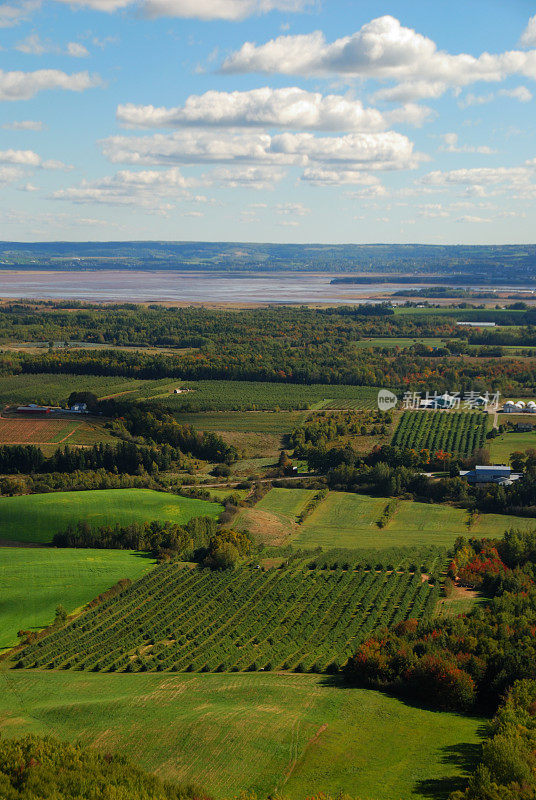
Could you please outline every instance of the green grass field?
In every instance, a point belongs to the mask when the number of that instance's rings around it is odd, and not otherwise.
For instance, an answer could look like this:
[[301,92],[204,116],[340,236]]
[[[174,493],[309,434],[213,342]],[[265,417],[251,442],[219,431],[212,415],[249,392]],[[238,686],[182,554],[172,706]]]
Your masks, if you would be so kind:
[[4,672],[0,673],[0,733],[14,737],[30,732],[52,734],[64,740],[78,740],[102,750],[126,753],[131,760],[167,779],[200,785],[217,798],[236,797],[242,792],[255,792],[260,799],[276,792],[295,800],[323,792],[336,795],[340,790],[363,800],[409,800],[429,798],[445,800],[450,791],[463,786],[478,757],[482,719],[417,709],[380,693],[356,689],[342,689],[314,676],[289,674],[181,675],[138,674],[127,675],[49,672]]
[[281,435],[290,433],[294,428],[302,422],[305,417],[305,412],[246,412],[186,413],[175,414],[178,423],[191,425],[201,431],[238,432],[268,433]]
[[223,508],[219,504],[143,489],[113,489],[39,494],[0,498],[0,539],[23,542],[50,543],[55,532],[65,529],[69,523],[83,520],[95,525],[100,524],[142,522],[156,520],[184,523],[193,517],[202,516],[217,517]]
[[233,522],[235,529],[248,531],[258,543],[277,546],[284,544],[288,544],[292,536],[298,532],[297,517],[309,499],[315,495],[314,490],[289,489],[272,488],[253,508],[242,509]]
[[315,495],[315,490],[299,489],[286,489],[274,488],[256,504],[256,508],[267,511],[278,516],[278,517],[294,521],[307,502]]
[[265,514],[275,515],[282,521],[288,520],[288,534],[293,536],[291,543],[297,547],[312,548],[320,546],[324,548],[367,548],[371,549],[421,545],[450,546],[459,535],[500,537],[508,527],[527,528],[531,522],[525,518],[492,514],[482,514],[475,525],[468,532],[466,511],[448,506],[406,501],[399,501],[395,514],[386,527],[380,529],[376,523],[390,499],[340,492],[332,492],[305,521],[299,528],[292,527],[291,522],[313,492],[309,490],[272,489],[255,507]]
[[[531,448],[536,448],[536,431],[530,432],[507,432],[491,440],[487,441],[486,445],[489,449],[490,453],[491,462],[497,464],[501,463],[506,464],[510,464],[510,454],[515,451],[519,451],[523,452]],[[531,420],[522,420],[525,422]],[[535,419],[533,424],[536,423]]]
[[137,579],[154,564],[152,559],[126,551],[3,547],[0,551],[0,583],[2,587],[0,599],[0,649],[17,644],[17,631],[40,628],[53,621],[55,609],[61,602],[69,613],[78,608],[123,578]]

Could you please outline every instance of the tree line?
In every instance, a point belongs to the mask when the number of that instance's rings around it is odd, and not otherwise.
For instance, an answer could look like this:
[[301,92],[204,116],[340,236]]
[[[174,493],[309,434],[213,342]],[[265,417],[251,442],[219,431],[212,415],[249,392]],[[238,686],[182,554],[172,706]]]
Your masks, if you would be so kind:
[[360,647],[345,668],[346,679],[351,683],[387,689],[443,710],[461,710],[473,707],[496,707],[503,694],[517,680],[536,679],[536,640],[533,633],[536,623],[536,531],[515,531],[508,531],[500,541],[457,539],[449,574],[462,583],[485,591],[491,598],[486,605],[476,607],[468,614],[452,618],[438,618],[419,623],[415,620],[406,620],[390,630],[377,632]]
[[94,749],[59,741],[49,736],[41,737],[32,734],[21,738],[0,738],[0,796],[6,800],[76,800],[99,797],[103,800],[179,800],[194,800],[200,796],[198,790],[166,782],[132,764],[122,755],[101,753]]
[[[366,457],[360,455],[348,444],[329,448],[323,446],[311,447],[303,453],[310,469],[324,475],[329,489],[393,497],[410,495],[415,499],[440,503],[451,502],[486,513],[496,513],[532,517],[536,517],[536,454],[532,451],[516,454],[515,465],[523,468],[523,478],[507,486],[496,484],[472,485],[458,475],[460,468],[470,469],[477,463],[486,462],[485,452],[477,451],[469,458],[454,458],[449,454],[421,451],[389,445],[376,446]],[[450,475],[434,480],[422,473],[438,469],[450,471]]]
[[[4,353],[0,358],[0,370],[7,374],[48,372],[83,375],[87,374],[155,379],[168,377],[195,380],[246,380],[304,384],[315,383],[379,386],[386,385],[401,391],[408,389],[435,391],[500,390],[506,393],[534,387],[536,383],[535,359],[500,359],[492,357],[495,351],[483,351],[476,365],[474,359],[444,348],[434,349],[414,347],[385,353],[381,348],[355,348],[356,339],[402,337],[418,340],[426,337],[457,338],[460,332],[452,311],[437,310],[437,314],[385,315],[385,308],[374,306],[319,311],[305,308],[276,308],[245,310],[238,313],[200,309],[169,309],[133,307],[90,308],[71,311],[12,304],[0,310],[0,340],[75,340],[118,346],[181,348],[182,352],[149,353],[111,350],[52,349],[41,354]],[[509,315],[521,326],[534,319],[529,312],[486,312],[480,314],[488,317],[502,313]]]

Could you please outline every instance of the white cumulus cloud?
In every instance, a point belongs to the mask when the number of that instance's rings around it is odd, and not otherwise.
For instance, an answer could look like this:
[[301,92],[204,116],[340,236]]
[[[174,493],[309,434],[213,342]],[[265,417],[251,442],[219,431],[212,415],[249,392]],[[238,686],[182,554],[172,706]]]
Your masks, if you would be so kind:
[[194,183],[191,179],[185,178],[176,167],[165,171],[148,170],[136,172],[128,170],[124,170],[92,182],[83,180],[80,185],[61,189],[53,193],[52,198],[83,204],[94,203],[98,204],[115,205],[138,206],[149,209],[157,209],[168,208],[169,204],[162,205],[163,198],[179,199],[187,195],[187,189]]
[[522,35],[520,40],[520,44],[525,47],[529,47],[536,46],[536,15],[533,15],[529,20],[527,26]]
[[70,168],[61,161],[53,160],[43,160],[38,154],[31,150],[21,150],[9,149],[0,152],[0,164],[9,164],[27,167],[39,167],[45,169],[54,169],[65,170]]
[[20,168],[12,166],[8,166],[0,165],[0,185],[6,185],[14,182],[20,178],[24,173]]
[[66,47],[66,53],[72,57],[81,58],[89,56],[89,51],[85,46],[80,43],[76,42],[69,42]]
[[191,18],[206,20],[216,20],[239,21],[249,16],[264,14],[274,11],[293,13],[302,11],[314,4],[315,0],[55,0],[73,7],[84,7],[106,12],[113,12],[131,5],[139,6],[145,15],[151,17],[164,17]]
[[475,146],[471,145],[459,145],[459,138],[457,133],[447,133],[442,135],[443,143],[440,149],[446,152],[455,153],[472,153],[488,155],[497,152],[494,150],[488,146],[484,145]]
[[483,53],[476,57],[467,53],[453,54],[440,50],[431,39],[403,25],[394,17],[387,15],[372,20],[353,34],[328,43],[320,30],[310,34],[282,36],[257,46],[254,42],[246,42],[240,49],[225,60],[221,68],[223,73],[245,73],[256,72],[277,74],[334,75],[393,81],[399,86],[381,91],[380,98],[405,102],[426,97],[437,97],[450,87],[455,88],[464,87],[477,81],[500,82],[510,75],[517,74],[536,79],[536,51],[513,50],[497,54]]
[[510,90],[506,89],[500,90],[499,95],[509,97],[518,100],[519,102],[526,103],[530,102],[533,98],[532,94],[528,88],[524,86],[519,86]]
[[41,39],[38,33],[34,32],[29,35],[15,45],[15,49],[26,54],[39,56],[50,53],[59,54],[63,54],[77,58],[89,56],[89,51],[85,46],[77,42],[68,42],[64,49],[50,41]]
[[28,18],[33,12],[39,8],[41,4],[41,0],[13,0],[13,2],[5,2],[0,5],[0,28],[13,27]]
[[0,163],[5,164],[13,164],[36,167],[41,165],[41,159],[38,154],[30,150],[18,150],[8,149],[10,150],[0,151]]
[[0,71],[0,100],[25,100],[31,98],[41,91],[59,89],[79,92],[102,84],[100,78],[95,75],[90,75],[87,71],[70,74],[54,69],[44,69],[31,72],[15,71]]
[[39,131],[43,130],[44,126],[43,121],[31,120],[21,120],[19,121],[15,121],[3,124],[2,128],[6,130],[10,130],[23,131],[27,130],[32,131]]
[[[348,99],[339,95],[324,95],[294,87],[278,89],[264,87],[255,90],[230,92],[209,91],[199,96],[191,95],[182,107],[169,108],[128,104],[120,105],[117,110],[117,120],[129,127],[153,128],[194,126],[259,127],[281,127],[295,129],[335,131],[379,131],[387,126],[381,112],[373,108],[365,108],[359,100]],[[400,117],[407,121],[420,123],[427,112],[413,107],[400,110]]]
[[343,136],[321,137],[308,133],[283,133],[272,135],[265,132],[205,131],[181,130],[174,133],[140,137],[114,136],[102,142],[103,153],[111,162],[146,165],[193,164],[247,165],[280,167],[295,166],[305,169],[304,178],[319,183],[354,183],[360,181],[359,175],[363,173],[390,170],[414,169],[426,157],[414,151],[413,143],[404,135],[391,131],[372,133],[350,133]]
[[302,217],[311,213],[311,209],[305,206],[300,202],[283,202],[285,203],[280,203],[275,206],[275,214],[282,216],[295,216]]
[[466,168],[447,171],[435,170],[423,176],[419,182],[422,186],[438,189],[453,187],[461,187],[467,195],[484,198],[507,193],[510,199],[536,198],[536,159],[526,160],[522,165],[510,167],[484,167]]
[[210,185],[215,183],[230,188],[271,189],[286,176],[286,172],[278,168],[262,166],[241,166],[237,167],[232,166],[228,167],[218,167],[203,176],[204,182]]

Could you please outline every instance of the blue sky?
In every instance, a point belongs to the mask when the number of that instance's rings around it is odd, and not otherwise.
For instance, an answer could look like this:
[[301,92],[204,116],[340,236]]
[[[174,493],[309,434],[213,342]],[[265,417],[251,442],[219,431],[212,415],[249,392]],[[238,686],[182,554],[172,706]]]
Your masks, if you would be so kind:
[[536,7],[524,0],[458,2],[356,2],[337,0],[2,0],[0,11],[0,240],[106,240],[139,239],[353,242],[508,243],[534,241],[536,192]]

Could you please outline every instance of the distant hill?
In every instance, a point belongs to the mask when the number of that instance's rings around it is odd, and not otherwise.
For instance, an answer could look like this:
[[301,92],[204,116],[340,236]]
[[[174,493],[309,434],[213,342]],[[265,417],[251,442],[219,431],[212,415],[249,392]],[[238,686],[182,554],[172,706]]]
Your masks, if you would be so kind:
[[306,271],[416,276],[453,274],[465,275],[481,282],[525,283],[536,280],[536,245],[469,246],[465,245],[382,244],[354,245],[244,243],[234,242],[135,242],[62,242],[32,243],[0,242],[0,268],[73,270],[96,269],[232,271]]

